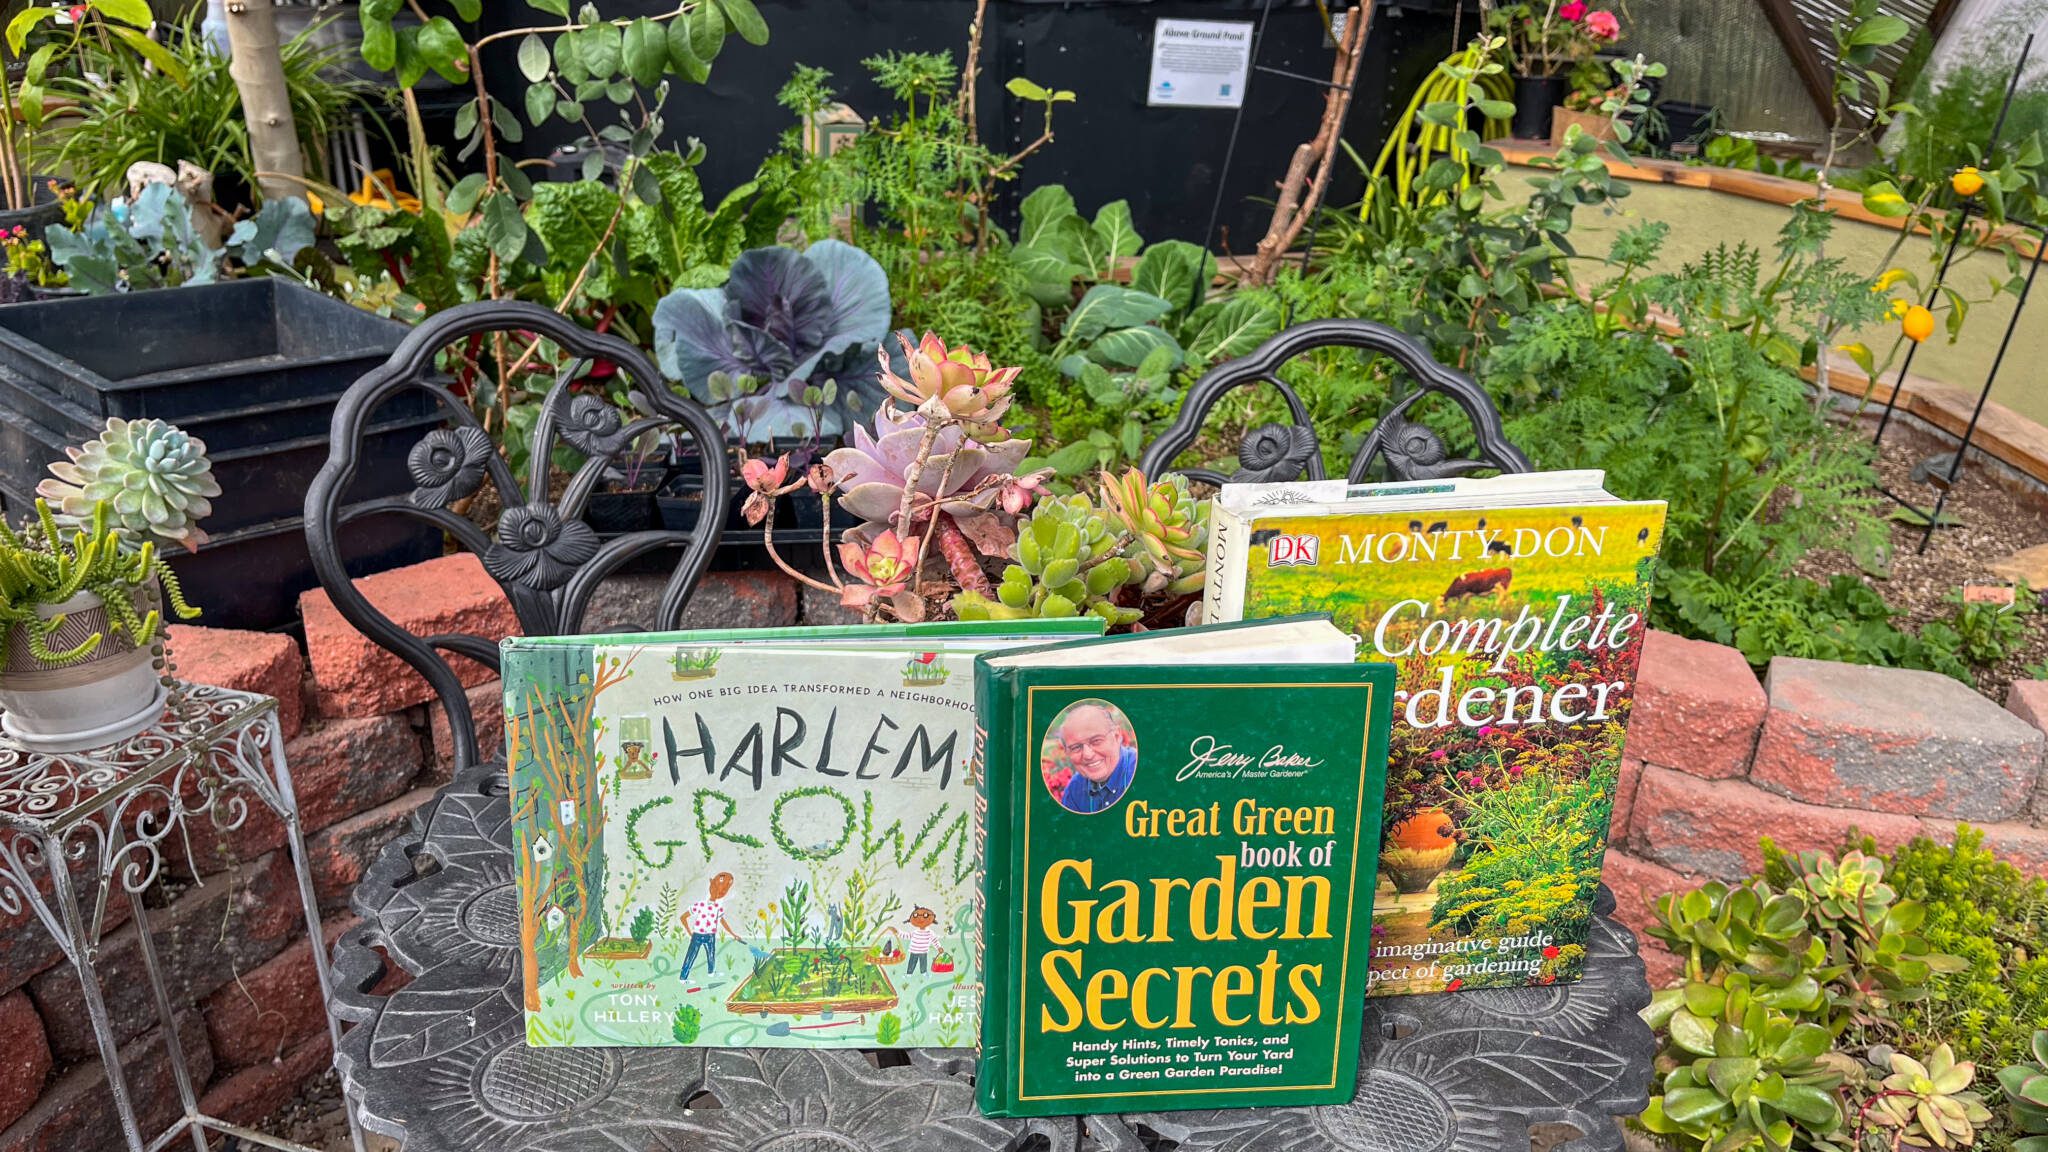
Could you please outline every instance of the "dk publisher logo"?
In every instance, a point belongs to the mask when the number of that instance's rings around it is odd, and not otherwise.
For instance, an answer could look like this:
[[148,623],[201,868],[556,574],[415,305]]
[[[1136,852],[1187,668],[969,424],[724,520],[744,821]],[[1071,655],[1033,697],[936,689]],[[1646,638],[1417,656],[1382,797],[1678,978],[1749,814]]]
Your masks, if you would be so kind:
[[1276,535],[1269,541],[1268,567],[1295,566],[1317,566],[1319,558],[1320,537],[1309,534],[1295,535]]

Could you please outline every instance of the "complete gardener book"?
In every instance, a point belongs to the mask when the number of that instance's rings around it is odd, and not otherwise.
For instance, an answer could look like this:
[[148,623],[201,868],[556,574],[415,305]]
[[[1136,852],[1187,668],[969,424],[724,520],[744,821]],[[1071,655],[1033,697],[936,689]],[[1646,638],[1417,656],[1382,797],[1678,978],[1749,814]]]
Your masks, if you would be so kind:
[[502,660],[527,1041],[535,1045],[695,1045],[809,1047],[943,1047],[972,1045],[980,1007],[970,760],[974,737],[972,658],[1001,647],[1101,633],[1101,620],[914,625],[507,639]]
[[1345,1102],[1354,1095],[1393,668],[1355,662],[1353,640],[1321,616],[1243,625],[1168,630],[987,654],[977,659],[985,969],[978,1098],[985,1114],[1011,1116]]
[[1662,502],[1623,502],[1604,492],[1598,471],[1351,486],[1342,481],[1224,486],[1212,511],[1204,617],[1224,621],[1324,609],[1358,639],[1360,660],[1388,661],[1398,668],[1372,955],[1373,995],[1546,984],[1579,978],[1604,854],[1665,512]]

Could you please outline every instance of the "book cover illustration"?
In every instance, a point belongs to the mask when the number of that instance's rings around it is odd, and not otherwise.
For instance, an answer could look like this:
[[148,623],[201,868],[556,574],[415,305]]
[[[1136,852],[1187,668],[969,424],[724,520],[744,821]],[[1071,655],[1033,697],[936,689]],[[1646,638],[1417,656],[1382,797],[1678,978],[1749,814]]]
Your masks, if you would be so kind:
[[1662,503],[1609,503],[1570,506],[1289,515],[1283,508],[1231,525],[1246,533],[1243,561],[1224,579],[1241,578],[1244,619],[1323,609],[1358,638],[1360,659],[1392,661],[1398,669],[1373,934],[1373,995],[1543,984],[1578,979],[1607,837],[1664,516]]
[[1336,1102],[1351,1099],[1355,1082],[1392,670],[1353,663],[1224,667],[1194,665],[1029,672],[989,724],[988,991],[978,1092],[985,1113],[1011,1116]]
[[957,1047],[974,1043],[979,1008],[972,830],[973,655],[997,646],[1100,631],[1099,620],[1074,625],[942,625],[731,634],[507,640],[502,656],[528,1043],[536,1045],[906,1046]]

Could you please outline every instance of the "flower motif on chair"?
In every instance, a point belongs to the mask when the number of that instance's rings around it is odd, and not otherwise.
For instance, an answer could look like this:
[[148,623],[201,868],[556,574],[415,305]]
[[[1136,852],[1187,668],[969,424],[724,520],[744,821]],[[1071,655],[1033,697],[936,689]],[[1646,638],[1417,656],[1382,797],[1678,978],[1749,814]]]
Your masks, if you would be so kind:
[[572,447],[587,456],[609,458],[623,447],[622,418],[618,408],[601,397],[587,393],[576,393],[570,398],[561,431],[562,438]]
[[1247,433],[1240,446],[1239,457],[1241,470],[1230,478],[1235,483],[1259,483],[1292,481],[1300,478],[1308,462],[1319,449],[1314,429],[1293,425],[1273,423],[1261,426]]
[[596,533],[580,520],[565,520],[553,506],[541,501],[508,508],[499,517],[496,539],[481,560],[494,579],[549,591],[566,583],[577,569],[595,555],[600,545]]
[[435,429],[425,434],[411,449],[408,456],[408,468],[416,487],[410,497],[413,504],[424,509],[439,509],[473,494],[480,488],[490,458],[495,449],[488,435],[478,428],[462,427],[453,429]]

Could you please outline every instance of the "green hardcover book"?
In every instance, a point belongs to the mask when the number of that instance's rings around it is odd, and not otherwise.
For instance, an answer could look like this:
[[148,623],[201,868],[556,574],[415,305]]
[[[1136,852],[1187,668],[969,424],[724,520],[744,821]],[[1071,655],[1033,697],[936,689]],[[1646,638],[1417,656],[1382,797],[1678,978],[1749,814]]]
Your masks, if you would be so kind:
[[987,654],[977,660],[985,959],[978,1099],[985,1114],[1009,1116],[1348,1102],[1354,1094],[1393,669],[1354,662],[1352,640],[1321,616],[1255,624],[1175,630]]
[[1372,995],[1551,984],[1579,979],[1608,835],[1665,511],[1663,502],[1624,502],[1604,492],[1598,471],[1352,486],[1341,481],[1224,487],[1212,510],[1206,619],[1229,621],[1324,609],[1359,639],[1359,659],[1390,662],[1398,668],[1372,964]]
[[533,1045],[698,1045],[808,1047],[943,1047],[973,1044],[979,1007],[972,814],[973,656],[992,650],[1101,633],[1101,620],[877,626],[510,639],[501,647],[527,1039]]

